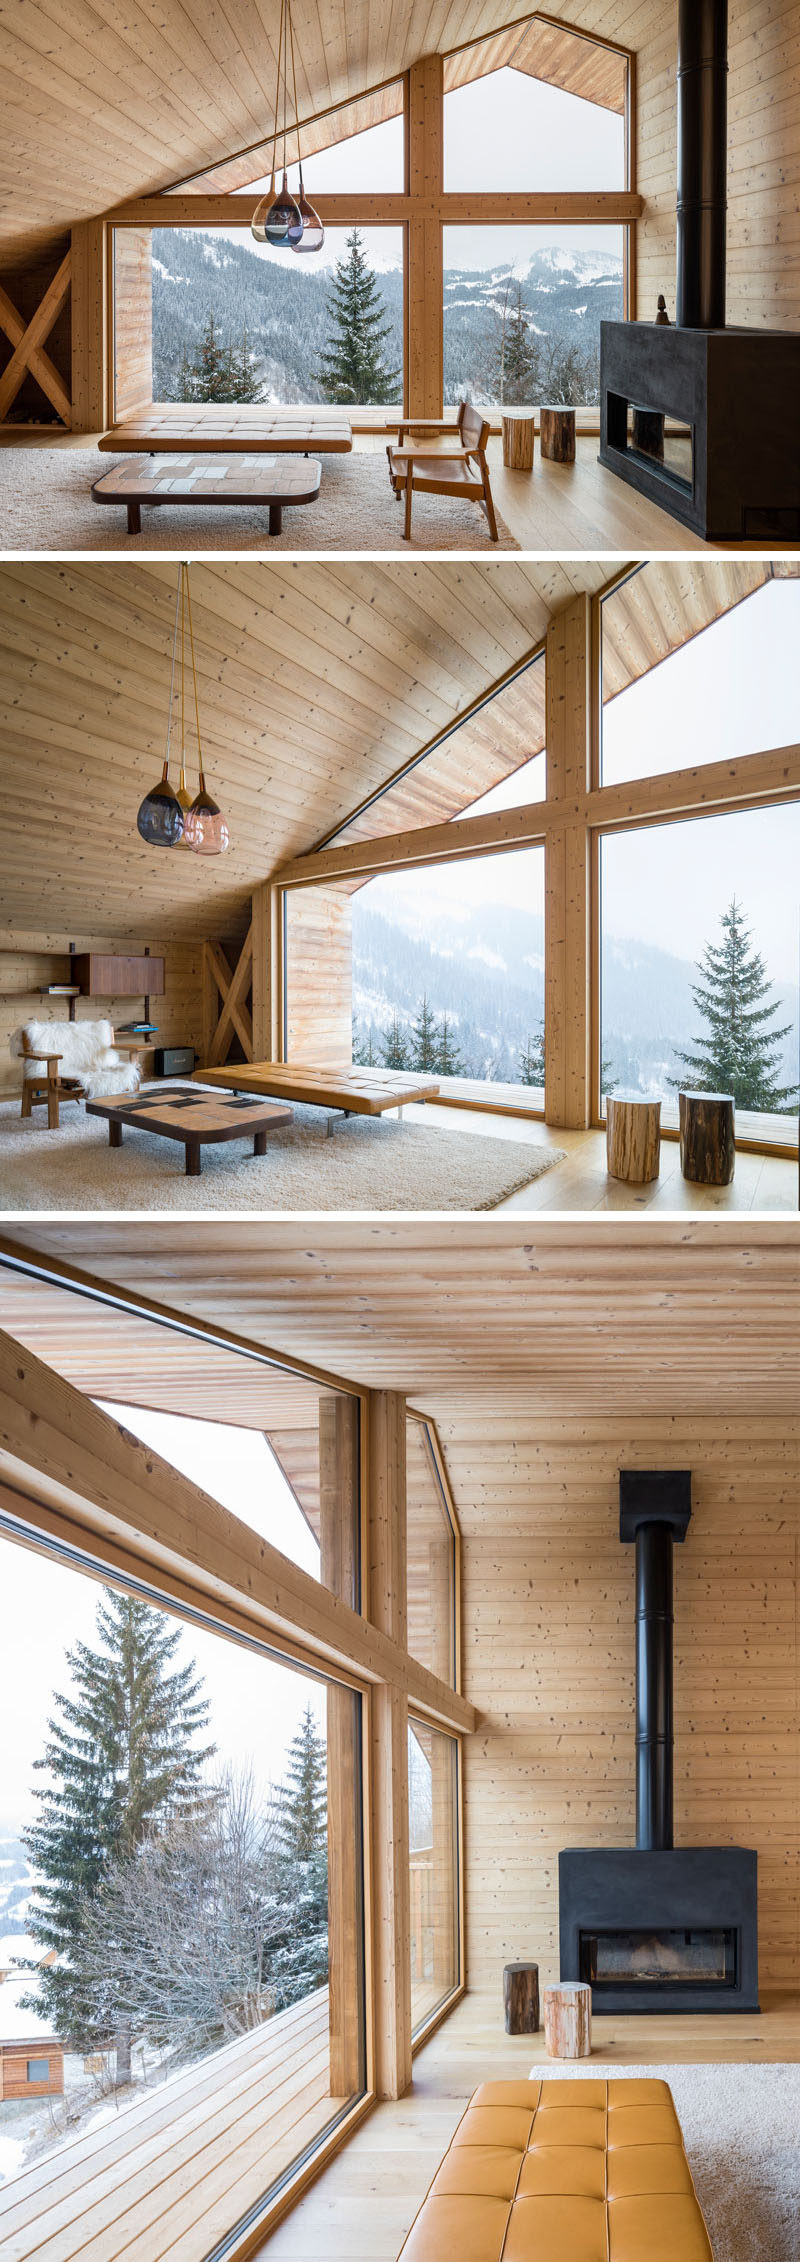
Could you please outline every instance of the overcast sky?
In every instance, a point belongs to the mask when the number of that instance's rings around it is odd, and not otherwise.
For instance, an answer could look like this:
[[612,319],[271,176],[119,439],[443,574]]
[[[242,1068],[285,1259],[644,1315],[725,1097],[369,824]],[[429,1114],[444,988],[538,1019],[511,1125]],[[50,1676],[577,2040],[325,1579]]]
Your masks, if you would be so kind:
[[[67,1691],[70,1677],[64,1654],[78,1639],[95,1645],[96,1611],[102,1590],[91,1578],[0,1538],[0,1717],[6,1725],[0,1765],[0,1822],[17,1830],[32,1813],[32,1788],[44,1779],[33,1770],[45,1742],[54,1693]],[[308,1702],[324,1734],[326,1705],[323,1685],[215,1635],[183,1625],[178,1665],[194,1657],[211,1701],[210,1737],[219,1747],[213,1768],[251,1765],[260,1792],[282,1774],[286,1750]],[[315,1576],[319,1568],[318,1548],[261,1433],[127,1407],[106,1409]]]
[[[604,772],[606,783],[800,741],[800,579],[771,581],[607,705],[604,711]],[[622,835],[604,846],[603,916],[608,935],[638,938],[693,961],[716,932],[719,915],[735,892],[743,904],[757,944],[776,980],[797,984],[800,941],[800,807],[796,805],[646,829]],[[543,913],[543,853],[537,850],[490,857],[372,882],[363,895],[379,911],[381,887],[419,905],[431,899],[451,907],[511,903]],[[472,806],[468,814],[543,797],[544,756],[532,763],[529,783],[520,770]]]

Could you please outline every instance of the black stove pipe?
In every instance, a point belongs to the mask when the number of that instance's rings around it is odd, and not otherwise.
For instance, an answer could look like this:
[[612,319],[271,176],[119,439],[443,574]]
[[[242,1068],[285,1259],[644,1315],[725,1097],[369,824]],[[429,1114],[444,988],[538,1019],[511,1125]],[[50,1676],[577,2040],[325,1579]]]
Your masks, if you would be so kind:
[[640,1523],[636,1534],[636,1843],[639,1850],[661,1851],[673,1848],[673,1535],[670,1527],[662,1523]]
[[678,0],[678,172],[676,325],[689,328],[710,329],[725,327],[726,299],[727,50],[728,0]]

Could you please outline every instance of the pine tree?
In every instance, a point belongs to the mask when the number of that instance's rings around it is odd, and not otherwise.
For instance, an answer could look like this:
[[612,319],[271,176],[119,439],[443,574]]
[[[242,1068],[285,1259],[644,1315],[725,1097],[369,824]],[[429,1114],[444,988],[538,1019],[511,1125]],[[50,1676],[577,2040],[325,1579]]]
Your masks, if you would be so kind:
[[372,1067],[379,1065],[379,1057],[375,1051],[374,1032],[371,1023],[368,1030],[359,1029],[354,1035],[352,1054],[354,1064]]
[[332,345],[320,357],[320,367],[315,373],[324,398],[330,402],[383,405],[398,398],[400,370],[388,368],[385,359],[385,342],[392,332],[375,274],[368,266],[359,230],[355,227],[347,238],[347,255],[338,261],[329,290],[328,310],[333,329]]
[[381,1052],[383,1065],[393,1070],[406,1070],[410,1064],[407,1037],[404,1029],[395,1014],[388,1030],[383,1036]]
[[184,347],[178,383],[178,398],[198,402],[249,403],[263,399],[263,388],[256,377],[249,354],[246,325],[243,326],[241,347],[235,352],[230,343],[224,345],[218,331],[214,312],[212,308],[209,312],[205,331],[191,363]]
[[273,2008],[280,2009],[325,1983],[328,1975],[327,1768],[326,1750],[308,1706],[289,1750],[286,1778],[274,1791],[272,1813],[276,1844],[274,1896],[276,1916],[281,1927],[271,1941],[268,1975]]
[[264,391],[253,367],[249,351],[247,327],[243,324],[241,346],[237,352],[230,351],[230,376],[231,388],[227,397],[230,401],[241,404],[260,403],[264,396]]
[[438,1047],[435,1018],[428,1004],[427,995],[423,995],[417,1018],[411,1033],[411,1049],[409,1065],[416,1071],[436,1073],[438,1060]]
[[491,391],[501,404],[528,405],[536,395],[539,372],[539,347],[524,306],[521,282],[512,291],[512,280],[509,276],[502,307],[494,309],[495,333],[492,342],[488,375]]
[[436,1055],[435,1070],[437,1074],[444,1076],[458,1076],[465,1074],[465,1065],[459,1045],[451,1035],[449,1017],[445,1012],[442,1017]]
[[[72,1675],[72,1691],[55,1697],[56,1715],[49,1722],[49,1739],[36,1766],[48,1772],[48,1784],[36,1792],[39,1816],[22,1838],[37,1875],[37,1895],[29,1930],[44,1949],[55,1950],[59,1961],[37,1974],[37,1996],[29,1999],[65,2041],[80,2049],[87,2042],[87,1972],[83,1969],[82,1942],[85,1917],[113,1862],[130,1856],[156,1819],[176,1814],[197,1799],[201,1772],[216,1747],[197,1745],[210,1711],[192,1663],[170,1670],[182,1631],[137,1598],[106,1589],[97,1611],[98,1649],[79,1642],[66,1656]],[[124,2036],[118,2051],[118,2079],[126,2053]]]
[[767,1112],[787,1112],[798,1096],[798,1087],[778,1085],[776,1053],[790,1030],[790,1023],[776,1030],[767,1027],[779,1009],[777,1001],[766,1003],[772,988],[762,955],[750,950],[751,931],[745,926],[742,909],[734,897],[721,918],[722,944],[707,944],[698,968],[701,979],[692,989],[692,997],[709,1033],[696,1040],[696,1050],[676,1054],[688,1074],[669,1080],[676,1090],[690,1081],[697,1090],[731,1092],[738,1107]]
[[520,1081],[523,1086],[543,1088],[544,1084],[545,1072],[544,1043],[544,1025],[536,1038],[528,1034],[525,1044],[521,1049],[519,1057],[520,1073]]

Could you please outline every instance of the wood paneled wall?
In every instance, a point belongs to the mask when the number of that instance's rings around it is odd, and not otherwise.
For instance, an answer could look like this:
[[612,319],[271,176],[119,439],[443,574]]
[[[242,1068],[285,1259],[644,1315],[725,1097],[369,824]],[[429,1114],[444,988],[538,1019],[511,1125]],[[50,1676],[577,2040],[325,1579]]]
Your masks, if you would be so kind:
[[352,923],[350,894],[343,888],[331,887],[290,892],[287,896],[286,969],[287,1006],[286,1059],[293,1064],[308,1062],[323,1068],[350,1067],[352,1052]]
[[761,1985],[797,1987],[800,1977],[800,1664],[797,1652],[800,1581],[800,1424],[748,1415],[702,1419],[532,1415],[521,1399],[454,1415],[443,1403],[434,1408],[461,1526],[464,1690],[483,1716],[465,1751],[467,1982],[500,2002],[504,1960],[537,1957],[545,1982],[557,1976],[557,1858],[560,1847],[634,1843],[634,1559],[618,1538],[619,1466],[691,1466],[694,1511],[686,1542],[675,1550],[675,1818],[678,1844],[741,1843],[759,1851]]
[[116,419],[131,415],[152,402],[152,238],[150,229],[120,229],[113,232],[113,280],[114,302],[113,339],[114,365],[114,412]]
[[[10,1097],[21,1089],[21,1063],[9,1054],[10,1033],[28,1019],[68,1021],[68,1001],[63,998],[50,999],[40,993],[49,981],[69,981],[68,937],[43,933],[4,937],[0,946],[0,1097]],[[202,1057],[201,945],[186,942],[165,944],[151,939],[151,953],[165,958],[165,994],[153,1001],[152,1018],[158,1022],[157,1045],[191,1044]],[[76,1019],[106,1019],[123,1024],[141,1015],[144,1006],[139,998],[97,999],[80,997],[76,1001]],[[113,951],[125,947],[107,937],[73,936],[78,950]],[[142,1063],[144,1073],[152,1073],[152,1054],[145,1054]]]

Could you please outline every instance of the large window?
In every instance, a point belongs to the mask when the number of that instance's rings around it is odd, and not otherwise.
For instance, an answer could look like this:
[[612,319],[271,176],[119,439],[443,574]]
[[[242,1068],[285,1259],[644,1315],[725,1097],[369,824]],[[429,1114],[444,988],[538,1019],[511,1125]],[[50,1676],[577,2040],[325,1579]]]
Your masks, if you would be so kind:
[[447,227],[444,231],[444,400],[452,406],[466,393],[478,404],[491,409],[503,404],[533,405],[546,401],[579,406],[596,404],[599,399],[600,322],[621,319],[624,311],[624,231],[616,226],[569,226],[533,227],[509,224],[504,226]]
[[159,2236],[166,2248],[195,2225],[192,2253],[201,2258],[261,2213],[276,2187],[365,2089],[360,1698],[353,1689],[300,1672],[255,1642],[223,1637],[197,1610],[181,1619],[144,1584],[100,1584],[77,1566],[1,1538],[0,1704],[15,1733],[4,1738],[0,1775],[4,1874],[21,1888],[5,1901],[0,2033],[64,2053],[64,2094],[0,2107],[0,2169],[13,2210],[16,2178],[24,2171],[27,2216],[58,2201],[60,2222],[79,2228],[82,2254],[104,2253],[113,2224]]
[[[247,228],[159,229],[152,235],[152,379],[154,400],[262,401],[271,406],[335,402],[351,407],[401,403],[403,386],[403,229],[328,227],[322,251],[301,258],[254,242]],[[357,272],[361,294],[370,289],[368,354],[364,335],[353,343],[346,305]]]
[[409,1416],[406,1427],[407,1449],[407,1563],[408,1647],[411,1655],[449,1685],[456,1686],[458,1637],[458,1536],[445,1470],[433,1425],[423,1417]]
[[[696,584],[675,613],[645,568],[604,598],[601,609],[603,670],[602,781],[609,785],[670,770],[721,761],[800,741],[800,580],[774,577],[746,594],[753,568],[714,566],[706,592],[704,570],[695,568]],[[736,596],[737,582],[743,593],[717,618],[709,617],[722,598]],[[632,661],[645,663],[645,672],[630,682]],[[675,625],[688,639],[670,651]]]
[[[625,180],[624,63],[620,57],[612,68],[615,108],[608,108],[506,64],[444,94],[444,182],[446,191],[592,191],[622,189]],[[587,42],[572,40],[571,49],[586,54]]]
[[411,1919],[411,1979],[412,2031],[417,2035],[460,1985],[461,1973],[458,1880],[458,1745],[453,1738],[413,1718],[408,1734]]
[[798,928],[800,849],[800,807],[796,804],[645,827],[605,837],[602,842],[602,1090],[621,1088],[662,1097],[662,1122],[676,1123],[678,1087],[733,1092],[738,1135],[768,1142],[795,1142],[798,1101]]

